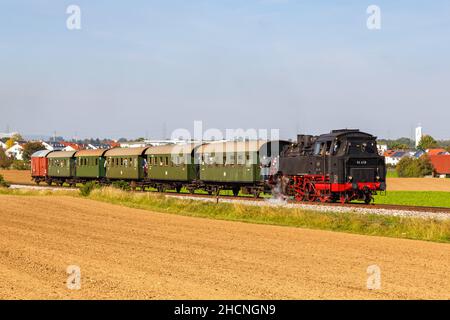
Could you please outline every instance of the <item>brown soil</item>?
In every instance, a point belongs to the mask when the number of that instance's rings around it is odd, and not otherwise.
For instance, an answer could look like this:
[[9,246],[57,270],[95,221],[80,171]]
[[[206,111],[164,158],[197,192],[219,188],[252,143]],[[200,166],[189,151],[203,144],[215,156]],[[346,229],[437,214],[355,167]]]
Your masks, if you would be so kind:
[[4,170],[0,169],[0,175],[2,175],[7,182],[18,184],[34,184],[34,183],[31,179],[31,174],[29,170]]
[[[271,299],[400,298],[450,298],[450,245],[417,241],[366,236],[284,227],[258,225],[187,217],[139,210],[83,199],[60,196],[39,197],[21,196],[0,196],[0,299],[50,299],[92,298],[97,299],[211,299],[254,298]],[[66,289],[67,265],[78,265],[81,269],[81,290]],[[381,268],[381,290],[366,289],[367,267],[374,264]]]
[[387,178],[387,185],[388,191],[441,191],[450,192],[450,179],[432,178]]

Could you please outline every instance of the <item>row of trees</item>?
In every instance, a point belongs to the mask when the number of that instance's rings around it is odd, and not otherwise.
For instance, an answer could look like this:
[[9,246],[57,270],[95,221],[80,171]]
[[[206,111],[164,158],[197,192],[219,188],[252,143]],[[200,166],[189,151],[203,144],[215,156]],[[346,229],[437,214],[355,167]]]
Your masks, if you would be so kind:
[[[417,148],[420,150],[425,150],[435,148],[443,148],[450,152],[450,140],[435,140],[432,136],[428,135],[424,135],[419,143]],[[378,141],[379,144],[386,144],[389,149],[398,150],[402,150],[413,149],[415,148],[415,144],[414,140],[407,138],[401,138],[393,140],[382,140],[384,139]]]

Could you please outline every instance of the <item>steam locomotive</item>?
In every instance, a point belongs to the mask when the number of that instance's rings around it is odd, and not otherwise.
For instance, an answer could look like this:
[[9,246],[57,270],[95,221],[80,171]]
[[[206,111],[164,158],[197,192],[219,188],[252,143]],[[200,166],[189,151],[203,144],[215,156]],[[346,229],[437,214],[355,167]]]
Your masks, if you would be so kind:
[[67,184],[73,186],[93,181],[106,186],[119,180],[128,184],[133,189],[153,188],[159,191],[172,190],[179,192],[184,189],[192,193],[201,190],[217,195],[223,190],[229,190],[236,196],[240,194],[249,194],[257,197],[262,193],[281,191],[283,197],[293,197],[298,201],[347,202],[360,199],[369,204],[373,194],[386,188],[384,158],[377,153],[376,137],[358,130],[335,130],[330,133],[318,136],[299,135],[296,144],[289,141],[233,141],[196,144],[153,146],[138,148],[121,148],[73,151],[39,151],[32,155],[32,179],[37,183],[43,182],[60,185]]
[[274,159],[272,165],[277,171],[269,180],[269,185],[280,185],[284,195],[294,197],[299,201],[307,201],[336,202],[346,203],[355,200],[361,200],[368,204],[372,201],[373,195],[378,191],[386,190],[386,171],[384,157],[378,154],[375,136],[360,131],[356,129],[334,130],[329,133],[318,136],[302,135],[297,136],[297,142],[286,147],[282,150],[278,159]]

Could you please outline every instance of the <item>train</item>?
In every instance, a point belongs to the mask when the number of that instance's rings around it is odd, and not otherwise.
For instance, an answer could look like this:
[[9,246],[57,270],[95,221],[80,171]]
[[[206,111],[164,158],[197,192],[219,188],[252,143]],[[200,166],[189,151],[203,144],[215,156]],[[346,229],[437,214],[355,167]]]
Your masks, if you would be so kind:
[[153,188],[160,192],[171,190],[179,192],[184,189],[191,193],[201,190],[211,195],[218,195],[223,190],[230,190],[234,196],[242,194],[258,197],[265,192],[299,201],[314,202],[339,202],[346,203],[355,200],[370,203],[377,192],[386,190],[386,171],[384,157],[377,153],[376,136],[353,129],[343,129],[316,136],[310,135],[297,135],[297,141],[276,140],[272,141],[253,140],[179,144],[133,148],[119,148],[72,151],[53,151],[43,150],[35,152],[31,158],[31,175],[36,184],[42,183],[74,186],[92,181],[102,185],[108,185],[118,181],[125,181],[132,190]]

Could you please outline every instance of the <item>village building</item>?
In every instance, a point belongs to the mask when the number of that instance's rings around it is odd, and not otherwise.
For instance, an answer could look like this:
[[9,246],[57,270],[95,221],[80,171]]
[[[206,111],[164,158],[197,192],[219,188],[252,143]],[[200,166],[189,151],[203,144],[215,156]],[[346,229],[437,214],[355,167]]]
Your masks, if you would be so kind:
[[443,155],[439,154],[440,155],[433,155],[429,156],[435,172],[435,175],[442,178],[450,177],[450,155],[448,154]]

